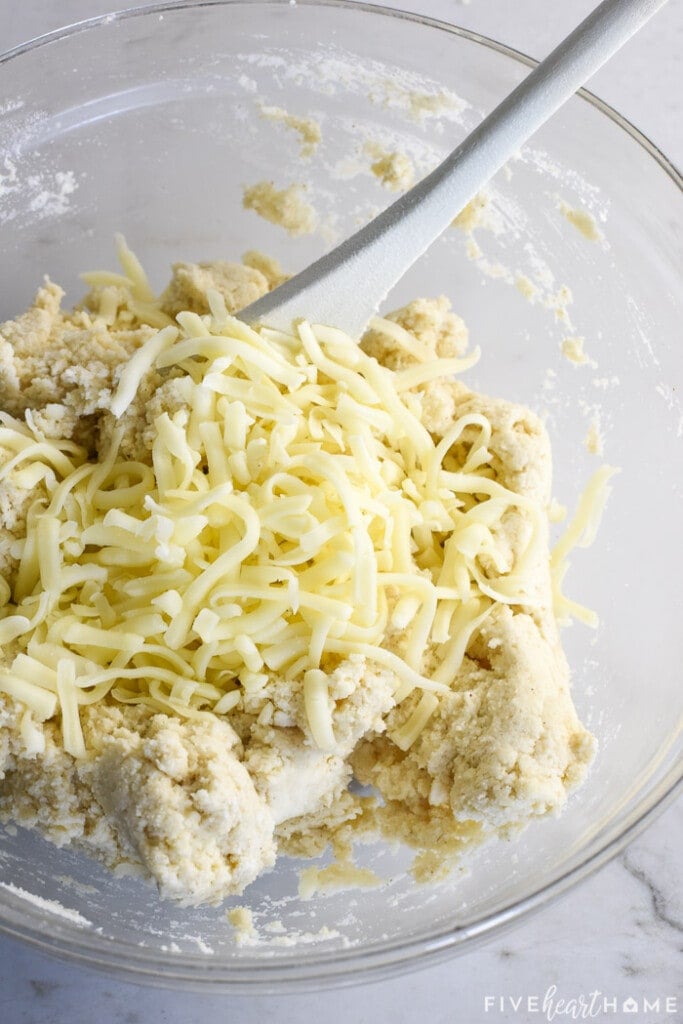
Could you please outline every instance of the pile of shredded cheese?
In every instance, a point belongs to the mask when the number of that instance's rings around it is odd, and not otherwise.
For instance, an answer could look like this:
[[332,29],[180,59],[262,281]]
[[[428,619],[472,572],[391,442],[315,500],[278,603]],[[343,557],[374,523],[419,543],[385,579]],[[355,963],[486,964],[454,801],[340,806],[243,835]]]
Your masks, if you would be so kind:
[[[534,605],[529,569],[545,541],[546,509],[499,484],[489,463],[490,422],[478,412],[460,417],[437,442],[422,424],[419,386],[470,367],[478,356],[428,360],[396,372],[382,366],[339,330],[300,322],[292,334],[251,328],[228,313],[219,292],[208,294],[210,314],[180,313],[174,325],[156,310],[157,331],[123,367],[109,408],[118,419],[128,410],[146,373],[174,370],[179,411],[156,418],[150,465],[121,458],[122,427],[114,428],[108,449],[93,462],[77,443],[43,437],[28,411],[24,423],[0,412],[0,443],[14,454],[0,469],[24,487],[44,484],[28,513],[26,535],[14,544],[19,566],[13,589],[0,579],[0,644],[14,643],[19,652],[0,678],[0,690],[24,703],[23,739],[39,753],[43,736],[34,724],[60,714],[64,748],[75,757],[86,755],[78,708],[107,698],[187,717],[210,711],[222,717],[240,709],[244,693],[265,686],[274,675],[302,682],[306,714],[313,738],[323,750],[335,745],[325,669],[351,654],[360,654],[395,673],[398,702],[420,689],[415,710],[393,739],[404,750],[414,742],[458,671],[470,639],[496,603]],[[527,548],[511,568],[501,554],[496,532],[509,510],[523,513],[529,524]],[[377,318],[373,326],[401,346],[415,342],[397,323]],[[388,630],[404,631],[406,655],[399,657],[384,644]],[[148,322],[155,323],[151,294],[142,278],[136,289]],[[421,672],[426,648],[437,651],[438,666],[428,679]],[[128,253],[129,282],[140,270]],[[556,577],[561,577],[563,550],[555,563]]]

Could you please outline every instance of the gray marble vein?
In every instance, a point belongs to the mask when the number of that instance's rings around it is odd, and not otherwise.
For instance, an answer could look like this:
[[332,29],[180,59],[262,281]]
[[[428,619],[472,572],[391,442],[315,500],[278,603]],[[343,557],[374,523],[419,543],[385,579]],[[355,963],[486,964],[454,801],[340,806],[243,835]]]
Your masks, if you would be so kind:
[[679,917],[674,916],[674,911],[671,905],[671,895],[666,892],[647,871],[636,863],[637,854],[632,854],[627,851],[621,858],[621,862],[630,875],[645,886],[649,893],[651,900],[653,913],[658,921],[671,928],[683,933],[683,920]]

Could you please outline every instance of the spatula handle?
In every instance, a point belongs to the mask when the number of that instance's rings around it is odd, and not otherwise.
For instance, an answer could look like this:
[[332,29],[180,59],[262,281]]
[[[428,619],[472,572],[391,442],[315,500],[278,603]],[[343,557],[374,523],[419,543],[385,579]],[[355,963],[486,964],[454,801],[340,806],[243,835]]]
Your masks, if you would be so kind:
[[312,265],[238,314],[247,322],[261,322],[288,330],[294,319],[304,317],[314,323],[334,324],[357,338],[387,293],[451,222],[454,217],[530,136],[666,2],[666,0],[604,0],[561,44],[520,83],[438,167],[362,229]]

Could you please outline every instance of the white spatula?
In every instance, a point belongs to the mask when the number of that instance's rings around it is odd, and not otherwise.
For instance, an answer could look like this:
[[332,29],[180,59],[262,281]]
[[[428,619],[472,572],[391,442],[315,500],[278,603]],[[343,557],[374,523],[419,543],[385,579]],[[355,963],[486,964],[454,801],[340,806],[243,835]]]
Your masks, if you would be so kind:
[[438,167],[362,229],[300,273],[237,314],[247,323],[261,323],[287,331],[297,318],[338,327],[357,339],[391,288],[452,221],[457,214],[529,137],[667,1],[663,0],[605,0],[516,88]]

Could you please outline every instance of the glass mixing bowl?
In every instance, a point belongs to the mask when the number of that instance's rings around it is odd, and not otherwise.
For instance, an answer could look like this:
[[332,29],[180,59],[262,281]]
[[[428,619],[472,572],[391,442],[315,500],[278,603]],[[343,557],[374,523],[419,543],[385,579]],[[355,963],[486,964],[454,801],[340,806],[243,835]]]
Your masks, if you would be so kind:
[[[555,448],[555,497],[572,508],[591,473],[604,461],[621,468],[596,543],[589,551],[576,551],[568,581],[570,592],[601,615],[597,632],[578,624],[564,632],[578,710],[601,742],[590,777],[560,818],[536,822],[514,843],[500,842],[483,850],[469,871],[436,886],[418,887],[407,872],[410,857],[383,844],[362,848],[360,860],[388,880],[385,888],[298,899],[298,862],[283,860],[235,902],[251,906],[262,942],[237,946],[224,907],[185,911],[158,901],[153,890],[135,878],[115,878],[74,851],[58,850],[33,833],[7,828],[0,832],[0,915],[4,929],[49,951],[141,980],[264,991],[306,984],[352,982],[424,964],[472,946],[574,884],[623,847],[670,797],[680,772],[681,632],[683,422],[680,393],[682,363],[680,270],[683,220],[679,176],[651,144],[600,101],[586,93],[572,100],[499,175],[491,187],[484,222],[471,233],[453,227],[410,271],[387,306],[421,295],[448,294],[484,355],[465,379],[472,387],[527,403],[545,417]],[[122,230],[160,288],[172,261],[238,257],[246,248],[261,248],[295,272],[390,201],[392,196],[370,172],[372,142],[407,155],[422,175],[526,74],[531,61],[500,45],[444,24],[358,3],[203,2],[135,10],[86,22],[20,47],[0,60],[0,123],[1,319],[21,311],[46,272],[68,289],[67,301],[79,298],[78,271],[113,265],[112,234]],[[282,186],[302,181],[320,220],[315,234],[294,238],[241,207],[242,188],[265,178]],[[297,133],[260,113],[263,104],[317,120],[323,140],[309,160],[300,160]],[[589,211],[601,237],[590,241],[567,217],[569,209]],[[561,345],[569,337],[584,337],[585,363],[570,362]]]

